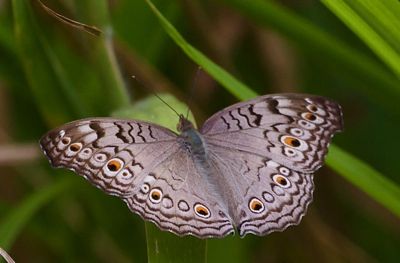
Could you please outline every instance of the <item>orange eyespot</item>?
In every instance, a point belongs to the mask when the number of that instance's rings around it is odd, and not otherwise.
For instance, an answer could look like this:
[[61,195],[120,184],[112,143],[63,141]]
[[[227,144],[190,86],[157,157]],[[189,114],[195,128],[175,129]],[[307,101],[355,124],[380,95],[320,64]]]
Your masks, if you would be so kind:
[[261,212],[264,208],[264,207],[263,203],[259,200],[255,198],[254,198],[250,201],[249,206],[250,210],[253,212],[257,213]]
[[281,176],[277,176],[275,180],[276,180],[276,181],[279,185],[286,186],[288,183],[286,179],[287,178],[285,178]]
[[110,160],[107,164],[107,168],[112,172],[116,172],[116,171],[120,170],[120,169],[122,165],[120,161],[114,160]]
[[311,121],[314,121],[318,118],[312,113],[306,113],[305,115],[304,113],[304,118]]
[[67,137],[64,138],[60,141],[65,145],[69,144],[70,143],[70,139]]
[[196,204],[198,205],[195,205],[195,211],[198,216],[203,217],[205,218],[210,216],[210,213],[208,209],[204,206],[200,204]]
[[81,149],[82,145],[79,143],[74,143],[70,145],[69,149],[73,152],[77,152]]
[[284,143],[289,146],[295,147],[299,147],[301,144],[299,140],[293,137],[290,137],[288,136],[284,138]]
[[285,177],[279,174],[277,174],[273,176],[273,179],[275,183],[279,185],[279,186],[283,188],[287,188],[290,187],[290,181]]
[[318,110],[318,108],[313,104],[312,104],[307,107],[310,111],[315,112],[319,111]]
[[150,200],[154,203],[159,203],[161,200],[162,196],[162,192],[158,189],[153,189],[150,193]]

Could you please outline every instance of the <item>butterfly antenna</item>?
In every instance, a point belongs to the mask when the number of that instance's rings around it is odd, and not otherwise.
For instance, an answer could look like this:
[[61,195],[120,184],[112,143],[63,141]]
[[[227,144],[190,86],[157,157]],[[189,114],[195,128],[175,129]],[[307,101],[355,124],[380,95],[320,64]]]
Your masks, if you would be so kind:
[[192,86],[190,92],[190,93],[188,101],[188,105],[186,113],[186,119],[188,118],[190,107],[189,109],[189,105],[190,105],[193,98],[194,92],[195,86],[196,88],[197,81],[199,77],[199,75],[202,70],[201,66],[198,66],[197,71],[196,69],[196,73],[194,77]]
[[[150,87],[150,89],[155,96],[168,107],[179,117],[182,115],[180,114],[170,105],[163,99],[152,89]],[[143,83],[140,82],[136,77],[137,76],[132,75],[131,77],[144,86]]]

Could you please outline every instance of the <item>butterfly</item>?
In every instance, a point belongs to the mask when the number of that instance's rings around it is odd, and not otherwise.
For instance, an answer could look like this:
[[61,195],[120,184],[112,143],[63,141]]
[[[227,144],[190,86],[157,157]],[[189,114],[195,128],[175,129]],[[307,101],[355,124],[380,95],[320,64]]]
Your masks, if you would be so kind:
[[301,94],[273,94],[263,96],[228,107],[210,117],[198,131],[184,115],[179,115],[178,134],[159,125],[143,121],[108,118],[94,118],[79,120],[66,124],[47,133],[40,140],[41,147],[53,167],[65,167],[77,173],[108,194],[117,196],[125,202],[131,211],[156,224],[160,229],[172,232],[180,236],[191,235],[201,238],[223,237],[236,232],[242,237],[250,233],[261,236],[276,231],[284,231],[288,226],[298,224],[305,213],[311,201],[314,187],[313,174],[322,166],[332,136],[343,128],[343,119],[340,105],[324,97]]

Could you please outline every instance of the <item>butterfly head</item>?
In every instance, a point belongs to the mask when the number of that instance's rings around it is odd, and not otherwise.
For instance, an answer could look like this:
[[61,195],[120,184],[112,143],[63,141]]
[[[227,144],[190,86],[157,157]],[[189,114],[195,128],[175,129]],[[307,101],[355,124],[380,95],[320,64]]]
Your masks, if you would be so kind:
[[181,133],[190,129],[194,129],[194,127],[193,125],[184,115],[180,114],[179,117],[179,121],[177,125],[177,130]]

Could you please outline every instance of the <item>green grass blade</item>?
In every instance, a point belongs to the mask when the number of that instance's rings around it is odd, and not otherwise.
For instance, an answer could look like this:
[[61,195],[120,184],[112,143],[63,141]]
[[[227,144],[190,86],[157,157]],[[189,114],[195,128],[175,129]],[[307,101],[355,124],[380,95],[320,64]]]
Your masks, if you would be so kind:
[[326,162],[330,167],[358,188],[362,190],[375,200],[398,216],[400,218],[400,187],[377,171],[372,167],[336,146],[334,145],[330,145],[329,152]]
[[234,95],[238,97],[249,99],[255,97],[256,93],[234,78],[228,73],[187,42],[177,30],[173,26],[159,11],[150,0],[146,0],[146,1],[159,20],[161,24],[169,35],[175,42],[186,54],[190,58],[199,65],[209,74],[217,81]]
[[322,2],[366,43],[400,78],[400,6],[399,2],[394,0],[376,1],[348,0],[323,0]]
[[52,184],[33,193],[24,200],[7,214],[1,218],[0,225],[0,246],[7,250],[9,249],[22,229],[43,206],[49,203],[58,195],[70,189],[73,181],[69,178],[65,177],[65,179],[62,179]]
[[[336,68],[342,68],[351,73],[355,77],[375,86],[380,89],[360,89],[363,87],[350,87],[353,88],[358,88],[363,92],[367,93],[370,97],[374,99],[378,98],[382,100],[383,93],[387,103],[391,96],[400,97],[400,84],[398,79],[374,60],[359,51],[348,46],[347,44],[319,28],[300,16],[278,4],[274,1],[254,0],[250,1],[234,0],[224,0],[225,3],[233,7],[246,16],[264,26],[275,29],[291,39],[298,45],[311,52],[311,55],[320,54],[324,56],[326,63],[337,64]],[[391,100],[395,104],[396,100]]]

